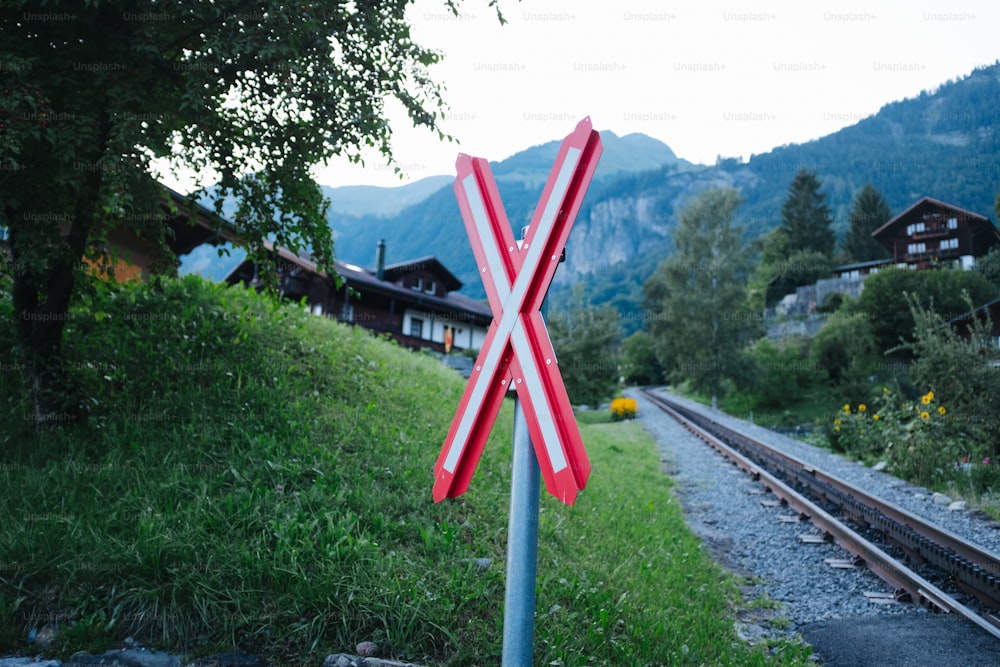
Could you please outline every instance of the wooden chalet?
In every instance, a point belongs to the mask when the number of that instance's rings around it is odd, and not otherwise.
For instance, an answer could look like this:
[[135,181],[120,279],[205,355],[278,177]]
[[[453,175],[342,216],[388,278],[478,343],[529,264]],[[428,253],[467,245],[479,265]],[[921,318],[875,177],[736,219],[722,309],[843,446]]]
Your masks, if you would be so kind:
[[[209,209],[192,201],[184,195],[164,186],[168,197],[158,218],[165,226],[165,243],[176,258],[188,254],[196,247],[206,243],[217,245],[227,242],[238,242],[238,236],[232,224]],[[148,240],[140,237],[130,229],[120,227],[109,231],[103,250],[115,259],[115,278],[119,283],[131,280],[148,280],[157,268],[156,263],[160,250]]]
[[[463,284],[434,257],[429,256],[392,264],[385,264],[385,242],[379,241],[375,269],[370,269],[337,260],[334,267],[344,283],[338,290],[332,278],[319,271],[314,262],[282,249],[269,248],[276,257],[279,289],[286,298],[297,301],[304,300],[311,312],[328,316],[387,335],[407,348],[429,349],[439,352],[467,349],[475,350],[481,347],[493,317],[487,304],[458,293]],[[262,284],[256,264],[248,260],[241,263],[225,280],[230,285],[242,283],[253,288]]]
[[989,218],[928,197],[924,197],[872,233],[873,237],[892,253],[891,263],[921,269],[949,266],[964,269],[971,268],[976,258],[983,256],[1000,243],[1000,234]]
[[[190,252],[196,247],[206,243],[217,245],[230,241],[238,242],[239,238],[232,225],[227,221],[202,205],[193,202],[185,196],[169,188],[163,187],[167,196],[160,212],[151,215],[151,220],[161,221],[165,228],[165,244],[177,258]],[[99,248],[114,264],[114,277],[117,282],[127,282],[133,280],[148,280],[157,270],[171,268],[157,265],[161,258],[160,248],[156,244],[124,226],[110,230],[105,241]],[[8,229],[0,224],[0,242],[8,242]],[[100,273],[100,268],[85,259],[95,273]],[[63,225],[63,233],[68,233],[69,223]],[[106,273],[101,277],[110,277]]]
[[836,278],[859,279],[878,272],[881,269],[895,264],[895,260],[891,259],[881,259],[842,265],[833,268],[833,272]]

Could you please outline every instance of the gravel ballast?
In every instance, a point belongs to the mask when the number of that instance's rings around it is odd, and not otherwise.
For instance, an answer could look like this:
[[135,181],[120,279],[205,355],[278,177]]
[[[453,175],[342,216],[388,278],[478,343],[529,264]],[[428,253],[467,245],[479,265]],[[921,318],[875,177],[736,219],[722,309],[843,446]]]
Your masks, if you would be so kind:
[[[926,609],[910,604],[880,601],[869,595],[892,594],[893,588],[864,568],[840,569],[825,564],[826,559],[845,560],[851,555],[833,543],[808,544],[800,542],[799,535],[819,533],[809,521],[786,523],[778,518],[795,514],[787,507],[766,507],[759,501],[775,499],[747,476],[635,391],[629,394],[638,401],[639,419],[658,444],[664,471],[675,479],[690,528],[698,534],[719,562],[732,572],[745,576],[744,607],[737,629],[746,639],[798,636],[807,625],[834,620],[929,614]],[[663,391],[668,398],[707,413],[721,423],[740,428],[789,453],[946,528],[988,550],[1000,553],[1000,533],[993,523],[964,511],[949,510],[927,490],[910,485],[892,476],[846,460],[834,454],[731,417]]]

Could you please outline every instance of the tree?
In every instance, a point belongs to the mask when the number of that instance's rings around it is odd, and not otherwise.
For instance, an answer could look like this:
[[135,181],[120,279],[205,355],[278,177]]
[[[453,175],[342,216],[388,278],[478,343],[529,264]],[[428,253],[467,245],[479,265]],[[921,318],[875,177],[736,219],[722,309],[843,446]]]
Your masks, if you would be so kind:
[[642,385],[650,385],[662,382],[663,370],[661,365],[656,357],[655,348],[652,337],[646,330],[641,329],[634,332],[623,341],[622,348],[622,376],[627,383]]
[[754,281],[755,304],[760,307],[772,307],[785,295],[794,291],[797,286],[813,284],[819,279],[829,276],[833,265],[832,255],[835,244],[835,237],[831,227],[831,216],[825,201],[825,195],[819,192],[820,182],[814,173],[802,168],[793,179],[781,211],[782,223],[761,239],[761,260]]
[[839,397],[849,402],[863,401],[867,396],[874,364],[879,352],[870,319],[864,312],[860,312],[852,303],[847,303],[831,315],[812,340],[810,353],[816,367],[824,370],[833,386],[837,388]]
[[577,289],[572,303],[565,310],[552,310],[547,319],[548,330],[559,363],[559,367],[570,401],[575,404],[597,406],[613,394],[620,375],[618,347],[621,336],[620,315],[616,309],[608,305],[598,307],[588,306],[583,303],[582,291]]
[[955,271],[943,269],[929,270],[915,270],[891,267],[866,278],[864,288],[857,302],[858,309],[870,323],[879,350],[884,352],[912,339],[915,325],[911,306],[907,300],[907,294],[914,299],[919,305],[932,311],[948,321],[969,311],[963,294],[967,294],[976,305],[981,305],[997,297],[996,287],[981,275],[970,271]]
[[754,367],[752,381],[749,386],[756,398],[756,406],[781,409],[795,404],[808,392],[828,378],[825,369],[810,358],[810,339],[800,336],[794,336],[778,342],[773,342],[762,336],[749,351]]
[[993,248],[984,256],[977,259],[973,267],[973,271],[988,280],[997,290],[1000,294],[1000,246]]
[[[339,154],[360,162],[362,146],[373,147],[393,165],[386,102],[402,104],[412,122],[444,136],[436,124],[443,94],[426,71],[441,55],[413,42],[404,12],[412,0],[385,3],[280,2],[107,0],[36,2],[12,0],[0,8],[0,216],[8,229],[14,270],[12,296],[18,319],[18,339],[37,420],[59,407],[61,341],[73,293],[87,273],[84,257],[108,267],[98,248],[111,229],[124,227],[163,248],[165,192],[154,178],[161,164],[164,171],[194,170],[204,195],[210,182],[218,212],[226,195],[240,202],[235,221],[254,258],[266,268],[271,264],[265,239],[296,252],[308,249],[321,269],[332,270],[333,246],[322,197],[310,174],[311,167]],[[174,263],[165,251],[159,265],[169,271]],[[457,14],[456,0],[444,1]]]
[[891,219],[892,215],[891,210],[880,193],[870,183],[866,183],[855,197],[848,216],[849,226],[844,239],[842,249],[849,261],[862,262],[887,258],[892,256],[881,244],[872,237],[872,233]]
[[747,281],[752,266],[743,236],[743,227],[732,224],[734,213],[740,202],[738,193],[732,188],[706,190],[694,197],[679,214],[678,224],[673,233],[675,252],[662,263],[644,286],[650,318],[649,327],[659,360],[672,381],[690,380],[695,389],[711,392],[714,401],[722,391],[724,380],[736,378],[742,365],[740,351],[759,329],[759,318],[750,310],[747,295]]
[[832,218],[828,207],[825,202],[825,195],[819,192],[820,182],[815,174],[804,168],[797,173],[789,187],[788,194],[782,208],[782,220],[780,228],[788,237],[788,246],[791,251],[814,251],[831,257],[835,246],[835,236],[831,226]]

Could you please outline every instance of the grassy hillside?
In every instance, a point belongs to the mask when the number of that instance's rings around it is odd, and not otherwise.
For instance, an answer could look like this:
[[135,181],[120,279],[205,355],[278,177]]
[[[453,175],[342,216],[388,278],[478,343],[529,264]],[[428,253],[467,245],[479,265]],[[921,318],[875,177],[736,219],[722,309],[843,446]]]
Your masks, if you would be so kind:
[[[59,422],[40,434],[29,431],[18,372],[0,372],[3,426],[0,444],[0,654],[40,652],[24,638],[48,624],[59,628],[47,655],[67,657],[76,650],[103,651],[131,635],[148,646],[195,655],[236,648],[261,654],[275,665],[319,664],[329,652],[351,651],[358,641],[374,640],[384,655],[431,665],[498,665],[500,653],[512,410],[505,406],[468,494],[436,505],[431,500],[432,467],[463,388],[461,378],[432,359],[397,348],[368,334],[255,295],[187,278],[87,297],[71,314],[65,355],[78,398],[91,413],[86,425]],[[685,526],[653,445],[637,423],[594,423],[581,426],[594,466],[592,480],[573,508],[543,497],[535,653],[537,665],[804,664],[802,646],[747,647],[737,641],[730,616],[738,597],[735,581],[714,567]],[[14,323],[8,299],[0,299],[0,345],[10,350]],[[477,558],[492,559],[486,570],[477,567]]]

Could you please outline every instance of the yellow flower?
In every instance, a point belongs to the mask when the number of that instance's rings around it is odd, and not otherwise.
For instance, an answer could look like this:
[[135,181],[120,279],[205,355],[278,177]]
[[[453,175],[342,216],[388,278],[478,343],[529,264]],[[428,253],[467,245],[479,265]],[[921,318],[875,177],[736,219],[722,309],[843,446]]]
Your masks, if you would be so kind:
[[834,422],[835,426],[839,426],[841,424],[841,420],[839,419],[835,419]]
[[944,406],[939,406],[937,410],[940,415],[942,415],[946,414],[946,410]]
[[850,412],[850,404],[848,403],[843,406],[843,410],[844,412],[849,414]]
[[887,387],[883,387],[883,393],[888,394],[890,393],[888,388]]
[[863,403],[858,406],[858,410],[861,412],[865,412],[866,410],[866,404],[863,404]]
[[925,420],[929,419],[930,414],[926,411],[924,411],[920,413],[920,417]]
[[880,418],[879,414],[875,413],[874,415],[873,413],[873,420],[878,421]]
[[839,426],[835,426],[835,431],[838,432],[840,431],[840,427]]
[[929,393],[925,395],[921,398],[922,404],[927,405],[933,400],[934,396],[933,392],[928,392]]

